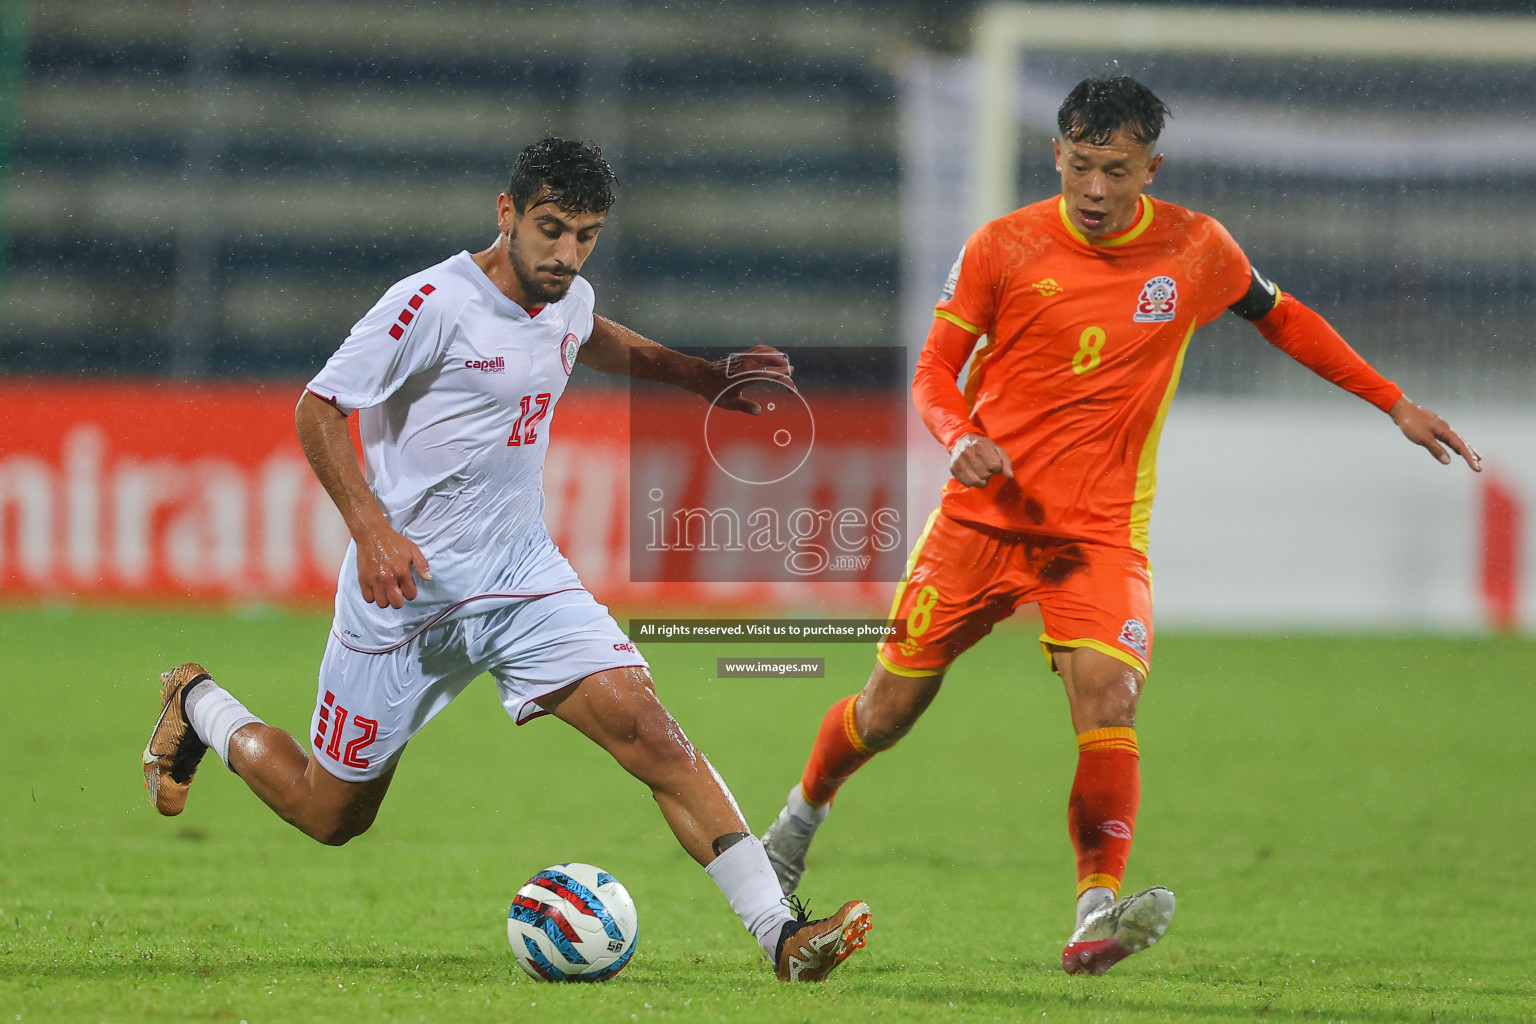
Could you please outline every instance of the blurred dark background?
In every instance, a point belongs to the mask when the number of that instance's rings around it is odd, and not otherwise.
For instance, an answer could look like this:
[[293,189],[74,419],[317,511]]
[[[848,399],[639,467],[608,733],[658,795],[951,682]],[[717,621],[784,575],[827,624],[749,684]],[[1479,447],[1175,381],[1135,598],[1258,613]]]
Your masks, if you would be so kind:
[[[670,345],[912,345],[897,329],[901,259],[901,67],[913,52],[966,53],[975,3],[650,3],[616,0],[540,5],[495,3],[385,4],[356,1],[1,2],[5,179],[0,370],[8,373],[295,378],[310,376],[382,289],[400,276],[494,239],[493,204],[515,150],[545,132],[591,138],[605,147],[622,179],[621,200],[588,271],[603,311]],[[1264,268],[1326,312],[1345,317],[1364,295],[1445,293],[1453,320],[1491,309],[1502,328],[1465,326],[1518,364],[1533,297],[1529,236],[1496,259],[1420,270],[1362,251],[1340,266],[1282,254]],[[1530,214],[1536,171],[1464,183],[1455,249]],[[1528,14],[1529,1],[1443,4],[1230,4],[1226,6]],[[1191,387],[1240,393],[1259,387],[1252,374],[1192,352]],[[1457,96],[1475,108],[1505,102],[1528,118],[1536,86],[1528,74],[1516,95],[1462,80]],[[1200,168],[1171,166],[1162,195],[1220,207]],[[1316,196],[1283,177],[1254,170],[1240,186],[1303,204]],[[1418,350],[1468,343],[1439,328],[1416,335],[1414,358],[1444,361],[1454,353]],[[1029,190],[1052,189],[1047,167],[1025,166],[1020,182]],[[1246,74],[1230,63],[1203,87],[1219,93]],[[1247,69],[1250,87],[1264,89],[1263,69]]]

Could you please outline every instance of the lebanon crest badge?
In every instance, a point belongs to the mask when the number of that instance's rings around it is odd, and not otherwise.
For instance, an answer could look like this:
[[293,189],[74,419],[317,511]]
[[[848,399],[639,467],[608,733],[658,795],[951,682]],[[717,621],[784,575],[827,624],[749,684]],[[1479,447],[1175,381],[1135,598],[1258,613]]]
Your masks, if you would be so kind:
[[580,341],[574,333],[567,333],[561,343],[560,352],[563,369],[568,376],[572,374],[580,346]]
[[1159,276],[1148,280],[1141,291],[1133,318],[1134,322],[1165,322],[1173,320],[1175,316],[1177,299],[1177,285],[1171,277]]

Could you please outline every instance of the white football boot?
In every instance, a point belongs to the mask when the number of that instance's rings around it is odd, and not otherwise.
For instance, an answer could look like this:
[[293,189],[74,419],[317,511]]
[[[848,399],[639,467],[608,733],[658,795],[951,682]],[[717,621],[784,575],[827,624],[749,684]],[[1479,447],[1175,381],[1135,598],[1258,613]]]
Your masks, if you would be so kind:
[[784,895],[789,897],[797,890],[806,867],[805,860],[809,846],[818,828],[829,812],[831,806],[813,807],[806,803],[797,783],[788,796],[786,804],[762,837],[764,847]]
[[1174,893],[1165,887],[1156,886],[1117,901],[1109,901],[1085,918],[1072,934],[1062,954],[1063,969],[1070,974],[1083,973],[1099,976],[1128,956],[1142,951],[1157,943],[1169,927],[1177,904]]

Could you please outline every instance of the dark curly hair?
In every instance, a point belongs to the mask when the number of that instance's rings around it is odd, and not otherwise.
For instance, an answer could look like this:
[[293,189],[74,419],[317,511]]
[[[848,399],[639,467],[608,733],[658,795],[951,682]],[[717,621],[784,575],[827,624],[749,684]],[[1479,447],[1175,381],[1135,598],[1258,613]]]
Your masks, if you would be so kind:
[[1058,110],[1057,123],[1063,138],[1091,145],[1106,145],[1116,132],[1123,129],[1139,143],[1148,144],[1156,142],[1171,111],[1151,90],[1131,77],[1123,75],[1102,75],[1083,80],[1072,89]]
[[547,191],[548,199],[568,213],[601,213],[607,211],[615,201],[616,176],[596,145],[589,142],[563,140],[554,136],[548,136],[522,149],[514,163],[507,192],[520,215],[534,199]]

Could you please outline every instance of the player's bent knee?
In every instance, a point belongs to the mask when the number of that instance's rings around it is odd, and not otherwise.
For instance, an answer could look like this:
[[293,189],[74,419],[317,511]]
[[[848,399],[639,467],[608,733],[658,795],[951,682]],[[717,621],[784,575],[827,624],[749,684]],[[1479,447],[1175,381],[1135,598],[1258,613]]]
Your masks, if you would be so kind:
[[1121,672],[1074,680],[1071,689],[1077,694],[1085,698],[1104,701],[1106,700],[1135,702],[1139,697],[1142,683],[1139,676],[1127,669]]
[[285,799],[272,805],[282,818],[319,843],[329,846],[341,846],[368,831],[375,822],[394,772],[394,765],[389,766],[377,779],[348,783],[312,765],[305,785],[291,787],[284,795]]
[[868,724],[861,724],[859,730],[859,738],[867,750],[873,752],[883,751],[895,745],[910,731],[916,720],[916,716],[903,718],[887,715],[881,715],[873,718]]
[[1140,675],[1127,668],[1122,672],[1075,679],[1068,689],[1069,699],[1078,716],[1093,728],[1124,726],[1133,728],[1142,684]]
[[320,821],[300,825],[301,830],[325,846],[340,847],[368,831],[374,822],[376,814],[343,814]]
[[894,746],[910,732],[928,705],[929,699],[910,699],[910,695],[904,695],[902,699],[894,700],[861,702],[856,720],[858,738],[865,748],[872,752],[879,752]]
[[325,846],[339,847],[344,845],[361,833],[356,830],[337,828],[315,833],[311,831],[310,836]]
[[860,741],[871,752],[882,751],[893,746],[908,734],[937,694],[943,679],[942,675],[909,678],[896,676],[879,668],[859,697],[855,721]]

